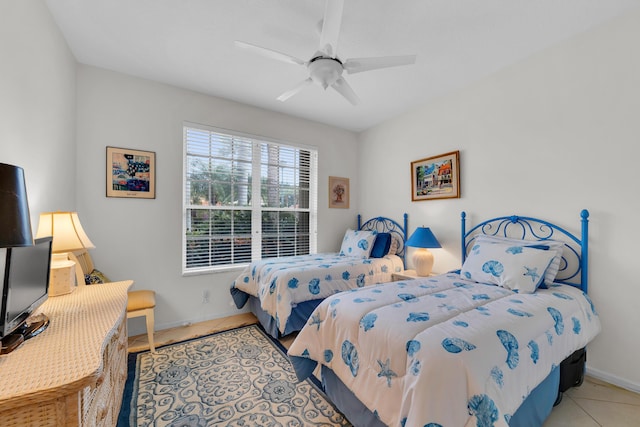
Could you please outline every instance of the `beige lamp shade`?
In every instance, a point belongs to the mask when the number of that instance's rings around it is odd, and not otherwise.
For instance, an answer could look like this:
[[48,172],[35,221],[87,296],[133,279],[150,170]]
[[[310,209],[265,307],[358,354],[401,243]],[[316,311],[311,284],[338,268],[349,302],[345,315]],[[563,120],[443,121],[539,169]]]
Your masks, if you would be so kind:
[[76,212],[49,212],[45,213],[41,213],[37,233],[37,238],[48,236],[53,236],[52,252],[57,253],[68,252],[72,252],[84,249],[95,248],[95,247],[86,234],[83,229]]

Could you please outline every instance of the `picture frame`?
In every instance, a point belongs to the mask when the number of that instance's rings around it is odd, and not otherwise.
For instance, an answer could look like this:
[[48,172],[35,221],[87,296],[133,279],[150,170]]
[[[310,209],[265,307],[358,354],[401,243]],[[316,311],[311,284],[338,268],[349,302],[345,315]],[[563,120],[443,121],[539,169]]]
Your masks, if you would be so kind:
[[345,178],[339,177],[329,176],[329,208],[339,208],[348,209],[349,207],[350,190],[349,185],[349,178]]
[[107,146],[106,149],[106,197],[155,199],[156,192],[155,185],[156,165],[155,152]]
[[460,179],[459,150],[411,162],[411,175],[412,183],[411,187],[412,201],[418,201],[451,198],[460,198]]

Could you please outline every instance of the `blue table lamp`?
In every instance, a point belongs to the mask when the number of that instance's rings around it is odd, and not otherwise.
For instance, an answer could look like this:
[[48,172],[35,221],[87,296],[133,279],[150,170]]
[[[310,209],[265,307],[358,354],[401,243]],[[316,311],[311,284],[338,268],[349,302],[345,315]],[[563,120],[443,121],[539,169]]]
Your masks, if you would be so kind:
[[417,248],[414,253],[412,260],[418,276],[429,276],[433,267],[434,259],[433,255],[427,248],[441,248],[440,244],[432,232],[429,227],[418,227],[404,245]]

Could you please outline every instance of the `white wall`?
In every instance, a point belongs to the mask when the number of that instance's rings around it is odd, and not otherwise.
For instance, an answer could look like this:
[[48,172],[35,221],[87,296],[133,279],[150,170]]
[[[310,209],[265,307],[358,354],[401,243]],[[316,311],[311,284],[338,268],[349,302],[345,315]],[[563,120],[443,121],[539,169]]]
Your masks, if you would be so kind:
[[[353,191],[358,191],[357,162],[357,139],[354,133],[145,80],[87,66],[80,66],[78,72],[78,198],[78,207],[82,212],[83,225],[96,247],[92,252],[96,266],[113,280],[134,279],[136,289],[154,289],[157,294],[156,321],[158,329],[238,313],[237,309],[231,306],[229,287],[239,271],[185,277],[181,277],[181,255],[183,162],[182,130],[184,121],[193,122],[317,147],[319,151],[319,174],[318,251],[337,251],[345,229],[356,225],[357,203],[353,202],[350,209],[328,209],[328,175],[351,177]],[[132,148],[156,152],[156,200],[105,198],[105,146]],[[130,321],[130,334],[144,332],[143,319],[134,319]],[[203,303],[203,291],[210,293],[210,303]]]
[[[434,270],[440,272],[460,267],[459,220],[461,210],[466,210],[472,222],[507,214],[520,214],[548,219],[579,235],[580,209],[590,210],[590,294],[600,314],[603,331],[589,347],[588,364],[590,373],[627,388],[640,391],[640,373],[636,360],[640,350],[637,328],[640,323],[640,284],[636,275],[637,213],[640,209],[637,170],[640,100],[640,13],[635,13],[540,53],[452,95],[360,134],[360,181],[380,191],[386,215],[400,216],[406,210],[409,214],[410,231],[423,224],[431,227],[445,249],[433,250],[436,260]],[[410,161],[455,150],[461,151],[461,199],[410,202]],[[381,197],[363,191],[359,197],[361,211],[366,215],[379,212]],[[375,170],[382,165],[388,173],[381,175]]]
[[24,1],[0,0],[0,162],[20,166],[24,169],[32,223],[32,228],[36,231],[40,212],[56,210],[75,210],[75,204],[75,95],[76,63],[49,12],[41,1],[29,0]]

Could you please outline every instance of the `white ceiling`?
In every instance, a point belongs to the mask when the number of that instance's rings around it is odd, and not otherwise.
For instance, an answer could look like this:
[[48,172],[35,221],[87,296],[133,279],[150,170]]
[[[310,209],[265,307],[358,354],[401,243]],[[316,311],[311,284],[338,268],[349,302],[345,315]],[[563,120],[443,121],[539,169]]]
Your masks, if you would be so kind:
[[325,0],[45,0],[77,60],[82,63],[141,77],[355,131],[360,131],[466,85],[536,52],[640,6],[640,0],[346,0],[337,51],[340,59],[394,55],[418,54],[415,65],[378,70],[344,76],[359,97],[361,103],[354,107],[333,90],[311,85],[284,103],[275,99],[308,76],[306,68],[273,60],[233,46],[235,40],[257,44],[307,61],[318,48],[319,34],[318,24],[324,13]]

